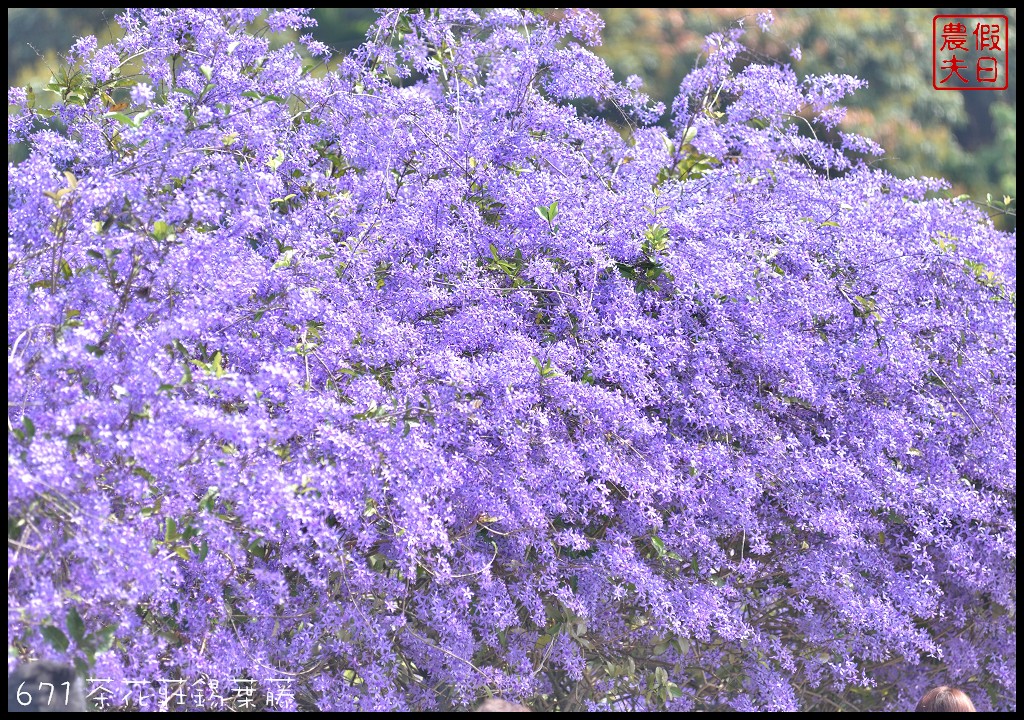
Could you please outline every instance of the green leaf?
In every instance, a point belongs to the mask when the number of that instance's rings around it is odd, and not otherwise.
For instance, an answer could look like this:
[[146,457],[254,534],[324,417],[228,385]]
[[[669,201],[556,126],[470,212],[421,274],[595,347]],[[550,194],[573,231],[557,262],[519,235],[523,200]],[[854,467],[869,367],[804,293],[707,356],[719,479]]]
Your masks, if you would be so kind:
[[219,490],[217,486],[211,486],[207,491],[199,503],[199,508],[207,512],[213,512],[215,508],[215,504],[219,493]]
[[657,536],[652,536],[651,541],[652,545],[660,558],[666,554],[666,547],[663,541]]
[[134,119],[129,115],[119,112],[107,112],[102,117],[116,120],[121,123],[127,125],[134,125]]
[[292,264],[292,260],[297,250],[290,248],[283,252],[273,267],[273,269],[282,269],[290,267]]
[[24,435],[26,439],[30,440],[35,436],[36,429],[32,420],[27,416],[23,416],[22,420]]
[[219,378],[226,374],[226,372],[222,366],[222,355],[220,351],[217,351],[214,355],[211,364],[215,377]]
[[285,160],[285,154],[282,149],[278,149],[275,155],[267,160],[267,164],[272,170],[276,170]]
[[200,544],[197,554],[197,557],[200,562],[204,561],[208,555],[209,551],[209,545],[207,539],[204,538]]
[[676,645],[680,655],[685,656],[688,654],[690,647],[690,642],[688,638],[684,638],[680,637],[675,640]]
[[85,626],[83,621],[75,607],[71,607],[68,611],[66,618],[68,630],[78,645],[82,645],[85,632]]
[[247,545],[247,551],[256,556],[262,558],[266,558],[266,550],[262,545],[262,538],[257,538]]
[[171,235],[173,229],[171,225],[164,221],[160,220],[154,222],[153,227],[152,234],[155,239],[159,241],[163,241]]
[[174,541],[178,536],[176,523],[174,519],[170,517],[167,517],[165,523],[165,542],[169,543]]
[[204,64],[200,66],[201,72],[207,81],[211,81],[213,69],[210,65]]
[[667,684],[668,680],[667,672],[664,667],[658,666],[655,670],[655,681],[656,685],[661,686]]
[[110,650],[114,641],[116,631],[118,627],[116,624],[109,624],[90,636],[93,642],[96,652],[105,652]]
[[58,628],[52,625],[41,627],[40,631],[43,636],[55,650],[61,653],[65,653],[68,649],[70,643],[65,634]]

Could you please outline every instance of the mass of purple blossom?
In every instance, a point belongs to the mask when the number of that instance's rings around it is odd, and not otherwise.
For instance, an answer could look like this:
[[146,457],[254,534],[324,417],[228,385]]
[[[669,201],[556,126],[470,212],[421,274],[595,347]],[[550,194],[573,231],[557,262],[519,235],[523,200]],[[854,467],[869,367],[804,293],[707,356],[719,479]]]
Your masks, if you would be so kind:
[[877,168],[878,145],[840,130],[841,99],[862,84],[849,76],[798,77],[788,65],[749,64],[736,29],[708,37],[704,62],[684,80],[670,110],[651,102],[634,79],[622,84],[588,47],[600,42],[601,20],[582,10],[552,20],[521,10],[383,11],[362,47],[342,58],[309,36],[289,43],[314,24],[305,11],[140,9],[122,15],[123,38],[98,49],[95,37],[78,40],[51,83],[52,107],[11,88],[8,140],[29,152],[8,170],[9,661],[52,658],[113,682],[156,678],[290,679],[294,706],[335,710],[452,710],[496,695],[541,709],[908,709],[931,685],[960,685],[982,710],[1015,708],[1015,239],[937,179],[898,179]]

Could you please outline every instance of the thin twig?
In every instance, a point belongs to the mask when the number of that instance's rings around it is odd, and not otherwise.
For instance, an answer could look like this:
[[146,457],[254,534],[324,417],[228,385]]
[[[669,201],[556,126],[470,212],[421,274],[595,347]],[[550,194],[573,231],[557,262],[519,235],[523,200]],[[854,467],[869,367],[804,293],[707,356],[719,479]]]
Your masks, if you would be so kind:
[[457,655],[421,636],[406,625],[405,629],[407,632],[423,642],[429,647],[439,651],[447,655],[468,665],[478,673],[486,678],[490,679],[487,674],[468,660]]

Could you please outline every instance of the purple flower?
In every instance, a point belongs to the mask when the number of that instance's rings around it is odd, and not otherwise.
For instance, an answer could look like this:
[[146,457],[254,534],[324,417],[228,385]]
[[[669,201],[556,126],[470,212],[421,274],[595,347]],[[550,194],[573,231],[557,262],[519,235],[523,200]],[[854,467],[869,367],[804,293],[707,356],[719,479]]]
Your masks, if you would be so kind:
[[138,83],[132,89],[130,95],[132,104],[138,106],[143,106],[147,105],[154,100],[156,96],[151,86],[146,83]]
[[309,53],[315,57],[328,57],[332,54],[330,48],[325,44],[312,38],[312,35],[306,34],[301,37],[300,39],[305,45]]

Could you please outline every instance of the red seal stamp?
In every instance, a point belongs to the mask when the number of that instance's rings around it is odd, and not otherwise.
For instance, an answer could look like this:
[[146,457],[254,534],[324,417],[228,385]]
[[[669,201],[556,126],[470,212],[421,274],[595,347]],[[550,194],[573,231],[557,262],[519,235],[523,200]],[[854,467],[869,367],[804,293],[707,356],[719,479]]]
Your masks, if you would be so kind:
[[1007,90],[1009,83],[1009,35],[1008,18],[1004,15],[936,15],[933,19],[933,87],[938,90]]

